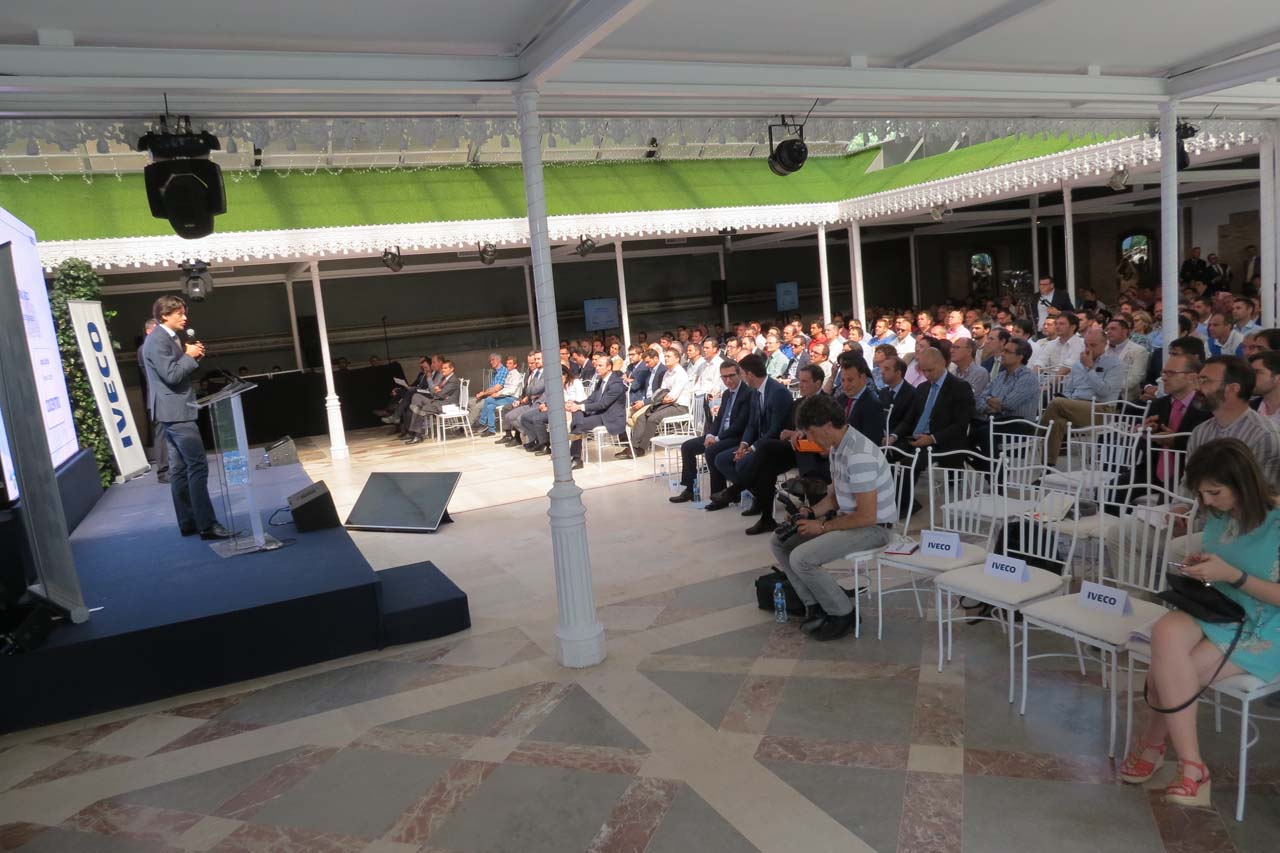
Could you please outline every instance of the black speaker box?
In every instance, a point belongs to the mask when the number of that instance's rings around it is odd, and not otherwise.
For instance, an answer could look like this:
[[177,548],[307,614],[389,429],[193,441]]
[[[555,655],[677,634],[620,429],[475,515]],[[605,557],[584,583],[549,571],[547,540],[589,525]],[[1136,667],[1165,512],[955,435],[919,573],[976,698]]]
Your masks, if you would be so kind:
[[296,527],[299,533],[341,526],[331,494],[324,482],[319,481],[288,497],[287,501]]

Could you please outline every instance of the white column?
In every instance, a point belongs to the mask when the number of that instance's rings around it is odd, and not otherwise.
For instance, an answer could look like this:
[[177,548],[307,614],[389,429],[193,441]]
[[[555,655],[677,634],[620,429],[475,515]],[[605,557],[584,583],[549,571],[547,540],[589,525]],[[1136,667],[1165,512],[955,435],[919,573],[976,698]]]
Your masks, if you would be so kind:
[[538,338],[536,317],[535,310],[535,300],[530,265],[526,264],[521,266],[524,276],[529,317],[529,324],[531,336],[531,348],[538,348]]
[[817,237],[822,315],[824,324],[830,322],[832,315],[830,289],[830,281],[828,260],[826,224],[822,222],[819,226]]
[[1072,201],[1072,191],[1070,186],[1063,181],[1062,186],[1064,221],[1064,243],[1066,288],[1071,303],[1073,307],[1077,304],[1076,299],[1074,236]]
[[1179,255],[1178,220],[1179,216],[1176,162],[1176,114],[1174,101],[1161,105],[1159,131],[1161,140],[1161,226],[1160,241],[1161,295],[1163,306],[1162,335],[1166,346],[1178,337],[1177,309],[1178,299],[1178,261]]
[[1033,284],[1039,281],[1041,276],[1040,272],[1038,236],[1039,232],[1038,223],[1038,216],[1039,200],[1038,195],[1033,195],[1030,201],[1030,225],[1032,278]]
[[718,249],[718,253],[719,272],[720,280],[725,282],[725,302],[722,307],[723,323],[727,333],[731,333],[729,315],[727,292],[726,258],[723,246]]
[[327,388],[326,409],[329,430],[331,460],[343,460],[349,457],[342,417],[340,401],[336,393],[328,338],[321,283],[317,261],[313,258],[310,262],[310,269],[324,374]]
[[911,279],[912,309],[918,311],[921,307],[921,301],[916,244],[916,237],[914,231],[909,236],[910,267]]
[[1047,266],[1048,274],[1052,277],[1054,273],[1055,266],[1054,261],[1054,243],[1052,234],[1053,230],[1053,225],[1049,224],[1046,229],[1047,239]]
[[[557,658],[563,666],[579,668],[598,664],[606,655],[603,627],[596,618],[582,491],[573,481],[570,465],[568,431],[564,417],[552,416],[549,421],[554,476],[549,511],[558,604]],[[542,351],[545,364],[552,368],[559,363],[559,339],[548,231],[536,91],[520,91],[516,96],[523,173],[524,177]],[[546,385],[548,408],[553,414],[563,412],[564,398],[562,384],[550,377]]]
[[865,285],[863,277],[863,271],[859,222],[850,222],[849,231],[849,246],[851,281],[851,286],[853,302],[853,310],[864,326],[864,334],[868,319],[864,317],[866,313],[865,300]]
[[1275,327],[1277,269],[1276,260],[1277,236],[1276,150],[1274,125],[1268,123],[1262,135],[1260,157],[1260,241],[1259,245],[1262,263],[1259,293],[1261,300],[1261,316],[1263,327],[1268,328]]
[[293,345],[295,356],[296,368],[301,371],[304,367],[300,338],[292,279],[286,277],[285,284]]
[[[1280,121],[1271,121],[1267,128],[1267,134],[1272,141],[1274,185],[1275,189],[1272,208],[1272,245],[1274,249],[1270,263],[1264,258],[1264,264],[1271,263],[1273,292],[1280,291]],[[1280,299],[1274,304],[1274,311],[1280,315]],[[1271,325],[1275,326],[1279,318],[1273,315]]]
[[630,347],[630,333],[626,285],[624,268],[622,239],[615,242],[615,257],[619,295],[620,317],[623,341],[622,346],[622,352],[625,356]]

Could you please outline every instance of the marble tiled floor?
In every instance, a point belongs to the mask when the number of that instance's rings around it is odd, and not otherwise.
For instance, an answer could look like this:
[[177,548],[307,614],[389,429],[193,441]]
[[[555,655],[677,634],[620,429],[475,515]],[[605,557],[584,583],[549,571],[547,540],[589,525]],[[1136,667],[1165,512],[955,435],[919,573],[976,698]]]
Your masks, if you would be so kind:
[[1271,851],[1280,832],[1280,726],[1264,723],[1262,743],[1253,752],[1247,821],[1232,819],[1235,727],[1207,738],[1206,751],[1220,786],[1213,810],[1171,808],[1153,791],[1117,785],[1106,753],[1104,701],[1095,671],[1083,678],[1068,660],[1033,663],[1031,706],[1025,718],[1006,702],[1005,641],[995,625],[957,626],[954,661],[937,673],[934,625],[900,604],[886,615],[885,635],[818,645],[754,607],[751,582],[768,563],[767,542],[741,535],[747,522],[731,510],[713,513],[665,503],[665,489],[650,482],[629,482],[584,492],[600,612],[609,640],[609,659],[591,670],[567,671],[553,663],[554,593],[545,500],[528,500],[457,513],[458,522],[435,536],[356,533],[358,543],[378,568],[427,557],[471,594],[475,625],[471,632],[0,738],[0,850],[433,851],[1004,851]]

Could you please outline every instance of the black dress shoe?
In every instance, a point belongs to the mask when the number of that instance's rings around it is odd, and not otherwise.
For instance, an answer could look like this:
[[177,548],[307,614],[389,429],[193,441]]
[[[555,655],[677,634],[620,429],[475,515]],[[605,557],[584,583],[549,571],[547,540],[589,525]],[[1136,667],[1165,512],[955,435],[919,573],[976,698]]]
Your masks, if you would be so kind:
[[728,501],[712,499],[704,508],[707,511],[716,511],[724,509],[729,505]]
[[851,612],[842,616],[828,616],[821,625],[812,632],[811,636],[818,641],[829,641],[841,638],[853,631],[855,624],[855,615]]
[[631,447],[624,447],[613,456],[618,459],[624,459],[633,458],[633,451]]
[[750,506],[741,512],[742,517],[760,516],[764,514],[760,502],[753,500]]
[[550,456],[552,452],[549,445],[543,445],[535,451],[535,456]]
[[486,437],[491,437],[496,434],[493,430],[486,427],[482,431],[478,433],[477,437],[483,438]]
[[516,447],[523,446],[521,439],[516,436],[510,435],[504,437],[504,438],[500,443],[508,447]]
[[163,484],[167,485],[170,483],[170,479],[167,477],[161,477],[157,476],[157,480],[156,480],[158,484]]
[[202,540],[223,540],[231,538],[234,535],[220,524],[215,522],[210,528],[200,531],[200,536]]
[[693,493],[691,488],[684,488],[680,493],[669,498],[669,502],[676,504],[693,501]]
[[193,527],[180,527],[180,534],[184,537],[188,537],[194,535],[199,532],[196,527],[192,526]]
[[531,442],[523,445],[524,450],[531,453],[535,453],[547,445],[536,442]]
[[422,435],[412,435],[402,442],[407,446],[423,443],[424,439]]
[[578,470],[584,468],[584,463],[581,458],[573,457],[571,464],[571,470]]
[[742,493],[742,488],[734,485],[731,485],[718,492],[711,495],[711,500],[714,502],[732,503],[738,500]]
[[510,441],[511,438],[509,434],[503,432],[497,439],[494,443],[499,445],[506,444]]
[[802,633],[812,633],[824,624],[827,619],[827,615],[821,606],[816,604],[807,607],[801,626]]
[[758,535],[774,531],[777,527],[777,523],[771,516],[762,514],[759,520],[751,527],[745,531],[746,535]]

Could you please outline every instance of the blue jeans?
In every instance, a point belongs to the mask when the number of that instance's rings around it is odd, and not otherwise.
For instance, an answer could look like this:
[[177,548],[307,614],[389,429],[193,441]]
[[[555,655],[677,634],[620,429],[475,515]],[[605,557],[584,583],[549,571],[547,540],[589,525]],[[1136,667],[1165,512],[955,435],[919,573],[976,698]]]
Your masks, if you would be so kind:
[[491,430],[495,429],[496,425],[496,410],[515,401],[515,397],[509,396],[503,397],[486,397],[483,401],[481,411],[477,419],[481,425]]
[[202,531],[210,529],[217,521],[208,492],[208,464],[202,440],[195,421],[160,423],[169,451],[169,474],[172,497],[180,529]]

